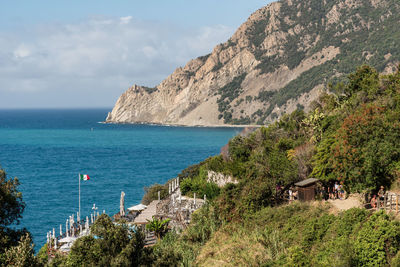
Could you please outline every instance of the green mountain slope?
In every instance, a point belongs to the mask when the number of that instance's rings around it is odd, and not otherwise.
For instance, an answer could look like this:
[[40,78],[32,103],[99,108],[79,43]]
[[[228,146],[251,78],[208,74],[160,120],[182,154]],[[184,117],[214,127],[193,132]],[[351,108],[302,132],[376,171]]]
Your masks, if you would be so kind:
[[329,1],[313,0],[282,0],[255,11],[227,42],[216,46],[211,54],[192,60],[183,68],[179,68],[156,87],[150,90],[146,87],[134,86],[122,95],[107,118],[108,122],[142,122],[168,124],[197,125],[252,124],[266,124],[299,108],[308,111],[310,103],[317,98],[330,82],[342,81],[357,65],[366,64],[374,67],[380,72],[391,73],[400,60],[399,22],[400,3],[396,0],[333,0]]

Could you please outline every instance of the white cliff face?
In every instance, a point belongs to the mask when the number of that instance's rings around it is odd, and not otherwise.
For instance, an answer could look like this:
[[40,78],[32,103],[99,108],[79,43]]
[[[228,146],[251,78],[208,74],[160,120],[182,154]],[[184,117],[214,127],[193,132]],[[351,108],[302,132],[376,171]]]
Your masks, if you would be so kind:
[[[307,21],[309,8],[299,10],[306,2],[310,5],[317,0],[282,0],[255,11],[227,42],[216,46],[210,55],[191,60],[182,68],[178,68],[155,88],[150,88],[134,85],[123,93],[108,116],[105,122],[124,123],[150,123],[195,126],[222,126],[230,124],[264,124],[272,121],[284,114],[296,110],[300,105],[307,110],[311,102],[316,99],[328,81],[322,74],[335,69],[328,75],[335,76],[346,75],[335,68],[326,68],[326,64],[336,60],[339,65],[342,54],[340,43],[349,43],[348,33],[339,31],[335,34],[336,42],[330,44],[330,36],[324,37],[323,32],[313,32],[308,29],[314,24],[321,24],[322,30],[329,30],[347,23],[353,23],[351,19],[345,20],[341,18],[342,10],[358,9],[363,3],[359,0],[333,0],[335,4],[323,2],[328,8],[319,21]],[[352,31],[360,31],[372,26],[362,19],[359,27],[353,27]],[[371,0],[374,8],[383,7],[387,0]],[[317,67],[321,67],[321,78],[317,78],[309,73]],[[391,55],[387,60],[387,66],[392,66],[396,58]],[[289,17],[286,11],[291,8],[297,11]],[[275,96],[275,100],[271,97],[261,97],[262,94]],[[296,49],[294,55],[292,50],[287,50],[294,45]],[[314,78],[318,82],[306,83]],[[300,58],[293,63],[292,57]],[[308,73],[309,78],[300,77]],[[359,19],[359,14],[353,15]],[[295,83],[301,78],[300,83]]]
[[239,74],[252,71],[257,63],[253,55],[248,50],[244,50],[236,54],[232,52],[230,61],[217,72],[211,70],[217,65],[214,58],[217,54],[209,56],[207,60],[203,61],[199,59],[192,60],[183,68],[178,69],[158,86],[156,91],[150,93],[140,86],[134,85],[121,95],[112,111],[107,118],[107,122],[138,123],[144,122],[149,123],[190,125],[224,125],[223,121],[217,117],[219,116],[217,101],[218,96],[214,95],[216,91],[230,81]]

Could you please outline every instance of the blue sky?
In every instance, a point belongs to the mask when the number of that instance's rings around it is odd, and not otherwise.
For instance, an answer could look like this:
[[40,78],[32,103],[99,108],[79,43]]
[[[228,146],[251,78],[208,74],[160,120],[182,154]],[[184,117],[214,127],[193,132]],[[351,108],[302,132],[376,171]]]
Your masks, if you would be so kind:
[[272,2],[268,0],[204,0],[200,1],[166,0],[143,1],[123,0],[116,1],[96,0],[21,0],[17,1],[2,1],[0,12],[0,108],[64,108],[87,107],[112,107],[120,94],[133,84],[154,86],[163,80],[176,68],[184,65],[190,59],[209,53],[216,44],[226,41],[243,22],[257,9]]

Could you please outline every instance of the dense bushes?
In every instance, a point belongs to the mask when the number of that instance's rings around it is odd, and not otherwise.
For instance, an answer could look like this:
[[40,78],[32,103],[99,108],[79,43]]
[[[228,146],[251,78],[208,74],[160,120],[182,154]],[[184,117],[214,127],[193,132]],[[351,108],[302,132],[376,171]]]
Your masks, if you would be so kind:
[[160,197],[161,199],[165,198],[168,194],[168,186],[167,184],[163,185],[158,184],[154,184],[153,186],[147,187],[144,188],[145,192],[141,202],[142,204],[146,205],[150,204],[153,200],[157,200],[158,198],[158,193],[160,190]]
[[5,249],[9,248],[18,244],[20,239],[28,233],[26,229],[15,229],[15,226],[19,224],[25,207],[25,204],[22,198],[22,193],[18,191],[19,182],[17,178],[9,178],[4,170],[0,166],[0,253],[3,253]]
[[347,190],[362,192],[371,191],[382,185],[390,186],[397,176],[397,172],[400,160],[400,119],[400,110],[398,106],[400,93],[400,87],[398,83],[400,79],[400,72],[380,78],[374,69],[363,65],[354,73],[349,76],[349,83],[342,88],[344,94],[339,102],[340,106],[330,112],[330,116],[326,116],[322,122],[323,138],[317,145],[317,152],[314,158],[313,175],[324,180],[342,180]]
[[202,196],[206,195],[208,199],[212,199],[219,195],[220,191],[220,189],[215,183],[207,181],[208,177],[207,175],[208,171],[203,167],[200,167],[198,175],[190,178],[188,179],[184,179],[180,184],[180,186],[182,194],[191,196],[192,198],[194,193],[196,193],[198,198],[204,197]]
[[400,73],[380,77],[375,70],[367,66],[363,66],[349,76],[349,82],[330,87],[337,95],[324,93],[313,105],[313,110],[306,115],[302,110],[283,116],[280,120],[266,128],[261,128],[247,136],[238,136],[229,141],[228,153],[210,158],[183,171],[180,175],[182,192],[188,194],[206,191],[207,170],[234,176],[239,184],[226,184],[210,206],[218,217],[211,217],[200,210],[201,217],[195,216],[194,223],[179,237],[172,233],[154,249],[155,254],[173,264],[194,262],[206,265],[216,265],[229,259],[229,264],[238,265],[299,266],[375,266],[398,262],[400,245],[399,223],[384,213],[373,214],[363,209],[352,209],[336,216],[329,213],[326,206],[314,207],[297,204],[274,208],[281,200],[281,191],[277,187],[287,188],[298,180],[314,176],[326,182],[340,179],[348,191],[370,191],[383,184],[389,186],[395,179],[400,177],[400,79]]
[[222,264],[240,265],[246,258],[246,264],[250,266],[383,266],[397,260],[396,254],[400,249],[400,239],[399,222],[382,212],[374,214],[366,210],[353,208],[338,215],[329,214],[329,206],[322,205],[317,207],[298,203],[278,208],[265,208],[247,217],[243,223],[232,223],[223,227],[200,252],[196,262],[202,265],[211,265]]
[[158,243],[153,247],[151,256],[152,258],[152,266],[177,266],[181,265],[188,266],[192,265],[196,258],[201,248],[212,236],[220,227],[222,223],[213,205],[207,205],[194,213],[190,227],[185,231],[179,235],[175,231],[170,232]]
[[48,264],[52,266],[136,266],[148,263],[148,254],[144,246],[144,234],[138,230],[133,231],[125,224],[121,222],[117,224],[112,222],[111,218],[103,214],[95,222],[91,229],[91,235],[80,238],[73,244],[71,251],[67,256],[57,255],[57,257]]

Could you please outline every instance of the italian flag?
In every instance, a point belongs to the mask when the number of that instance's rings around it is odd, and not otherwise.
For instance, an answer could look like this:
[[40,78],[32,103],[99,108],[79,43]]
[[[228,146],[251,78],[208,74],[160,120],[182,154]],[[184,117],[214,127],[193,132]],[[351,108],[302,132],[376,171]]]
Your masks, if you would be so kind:
[[80,180],[84,180],[87,181],[85,180],[90,180],[90,179],[89,175],[85,174],[79,174],[80,178]]

